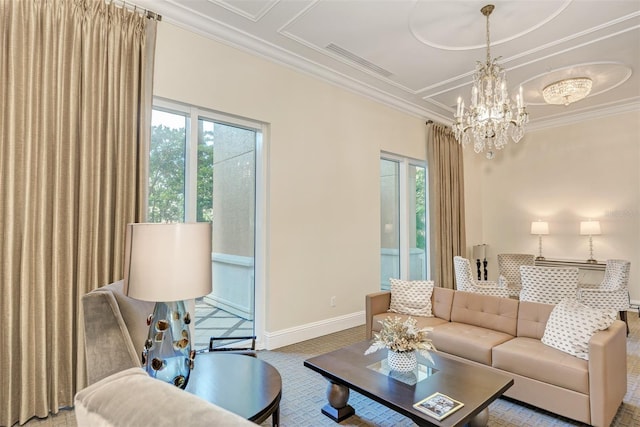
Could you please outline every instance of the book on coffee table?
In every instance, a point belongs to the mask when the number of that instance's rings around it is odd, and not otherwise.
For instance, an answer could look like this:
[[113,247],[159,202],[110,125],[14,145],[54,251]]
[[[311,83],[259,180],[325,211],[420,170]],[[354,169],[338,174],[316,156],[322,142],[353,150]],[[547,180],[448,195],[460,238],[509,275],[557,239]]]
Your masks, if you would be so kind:
[[438,420],[442,420],[465,405],[463,403],[441,393],[437,392],[428,397],[412,405],[417,409]]

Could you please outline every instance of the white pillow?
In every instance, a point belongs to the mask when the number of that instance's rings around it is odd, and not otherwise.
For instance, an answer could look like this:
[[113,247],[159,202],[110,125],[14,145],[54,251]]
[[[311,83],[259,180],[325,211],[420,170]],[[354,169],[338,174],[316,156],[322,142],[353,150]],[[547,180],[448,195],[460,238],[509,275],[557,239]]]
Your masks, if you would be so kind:
[[400,314],[429,317],[433,317],[431,298],[434,285],[434,281],[408,281],[390,278],[391,288],[391,298],[389,311]]
[[582,359],[589,360],[588,347],[590,339],[596,331],[607,329],[616,319],[616,313],[611,311],[591,308],[573,299],[563,299],[552,311],[546,324],[545,331],[541,341],[547,345]]

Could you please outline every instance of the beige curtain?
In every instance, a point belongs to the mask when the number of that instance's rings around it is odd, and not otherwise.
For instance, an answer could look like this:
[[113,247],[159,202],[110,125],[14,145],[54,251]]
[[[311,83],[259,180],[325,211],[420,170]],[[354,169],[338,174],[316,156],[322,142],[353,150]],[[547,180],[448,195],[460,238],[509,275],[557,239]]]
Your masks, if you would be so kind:
[[435,281],[436,285],[448,288],[454,288],[454,280],[453,257],[457,255],[464,256],[466,247],[465,226],[463,158],[462,148],[455,138],[450,128],[439,124],[428,123],[427,142],[427,158],[429,171],[431,250],[431,265],[432,277]]
[[0,223],[0,373],[0,425],[7,426],[25,422],[33,416],[44,417],[62,407],[72,406],[74,393],[85,384],[84,353],[81,334],[80,297],[90,290],[121,278],[123,241],[125,224],[143,217],[146,147],[151,123],[145,120],[151,107],[151,81],[156,23],[136,13],[96,0],[0,0],[0,23],[3,44],[0,50]]

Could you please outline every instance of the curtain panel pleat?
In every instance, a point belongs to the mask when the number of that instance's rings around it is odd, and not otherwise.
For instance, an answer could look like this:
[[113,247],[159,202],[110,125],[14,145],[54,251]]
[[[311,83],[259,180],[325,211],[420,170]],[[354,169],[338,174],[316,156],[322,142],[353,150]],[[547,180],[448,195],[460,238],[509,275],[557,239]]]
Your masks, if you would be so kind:
[[453,264],[453,257],[457,255],[464,256],[466,247],[464,193],[464,176],[462,147],[457,142],[450,128],[439,124],[429,123],[427,137],[427,155],[430,189],[430,227],[432,236],[430,244],[432,257],[430,257],[432,276],[436,285],[448,288],[455,288],[455,278]]
[[45,417],[63,407],[72,406],[74,393],[85,385],[85,369],[80,299],[86,292],[121,278],[125,225],[144,220],[145,181],[151,105],[151,86],[156,23],[135,12],[98,0],[0,0],[0,20],[2,48],[0,52],[0,213],[0,307],[2,322],[0,329],[0,425],[24,424],[32,416]]

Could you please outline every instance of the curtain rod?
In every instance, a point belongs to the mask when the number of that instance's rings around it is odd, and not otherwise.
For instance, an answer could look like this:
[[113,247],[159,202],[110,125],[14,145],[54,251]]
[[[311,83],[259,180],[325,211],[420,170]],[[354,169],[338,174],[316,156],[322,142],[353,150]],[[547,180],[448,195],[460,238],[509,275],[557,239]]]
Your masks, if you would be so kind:
[[136,4],[127,3],[126,1],[122,0],[111,0],[111,3],[120,4],[122,5],[120,6],[136,13],[139,8],[141,10],[146,18],[151,19],[158,21],[162,21],[162,15],[142,7],[140,7]]

